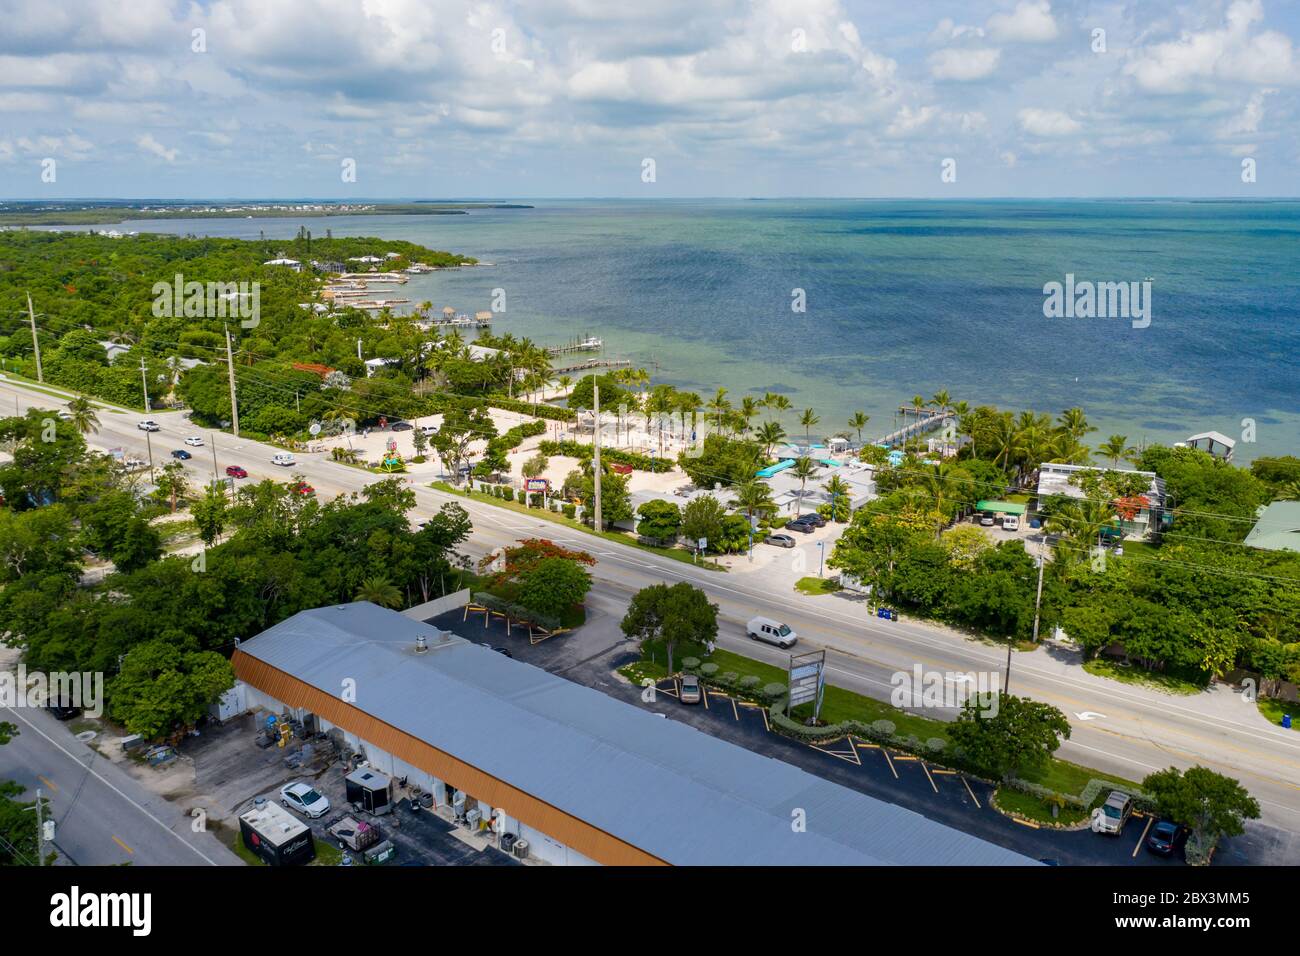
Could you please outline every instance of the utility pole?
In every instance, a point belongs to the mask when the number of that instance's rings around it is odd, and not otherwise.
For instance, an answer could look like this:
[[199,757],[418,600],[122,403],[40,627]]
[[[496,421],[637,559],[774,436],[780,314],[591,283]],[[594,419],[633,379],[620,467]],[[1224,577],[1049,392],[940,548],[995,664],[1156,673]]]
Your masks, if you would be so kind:
[[151,407],[147,384],[146,368],[144,356],[142,351],[140,367],[142,379],[142,388],[144,400],[144,408],[147,413],[151,412]]
[[236,396],[236,382],[234,370],[231,342],[228,325],[224,326],[225,333],[231,405],[233,433],[235,437],[239,437],[239,425]]
[[[1045,556],[1041,552],[1037,555],[1038,575],[1033,628],[1033,642],[1037,645],[1039,633],[1041,600],[1045,562]],[[1009,693],[1009,681],[1011,664],[1012,642],[1009,638],[1008,644],[1006,671],[1004,682],[1003,693]]]
[[594,518],[594,529],[598,532],[603,529],[601,502],[601,480],[602,474],[600,456],[600,440],[601,436],[599,390],[597,377],[593,372],[593,403],[595,417],[594,421],[593,440]]
[[37,866],[43,866],[44,825],[42,809],[42,792],[40,788],[37,788],[35,809],[37,832],[36,851],[37,849]]
[[215,445],[215,432],[210,432],[210,437],[212,441],[213,475],[214,484],[219,480],[218,471],[217,455]]
[[146,429],[145,431],[150,473],[150,481],[154,482],[154,465],[152,453],[150,431]]
[[38,383],[43,383],[43,371],[36,322],[36,317],[30,293],[27,293],[27,300],[29,317],[37,372]]

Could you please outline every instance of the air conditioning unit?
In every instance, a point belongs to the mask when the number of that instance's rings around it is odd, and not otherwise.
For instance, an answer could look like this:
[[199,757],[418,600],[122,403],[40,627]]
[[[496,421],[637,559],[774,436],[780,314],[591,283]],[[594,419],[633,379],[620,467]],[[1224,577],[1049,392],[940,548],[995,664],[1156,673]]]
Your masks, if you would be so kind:
[[466,815],[466,821],[468,826],[472,829],[476,829],[482,817],[481,811],[477,808],[476,808],[469,811]]
[[519,859],[523,859],[527,858],[529,851],[529,844],[527,840],[523,839],[519,839],[514,842],[513,849],[514,856]]

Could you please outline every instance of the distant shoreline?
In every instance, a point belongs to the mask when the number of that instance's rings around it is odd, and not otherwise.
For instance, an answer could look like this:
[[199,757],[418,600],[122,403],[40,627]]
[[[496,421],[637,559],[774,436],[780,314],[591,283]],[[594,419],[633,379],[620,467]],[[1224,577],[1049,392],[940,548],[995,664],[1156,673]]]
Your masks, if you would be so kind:
[[30,202],[0,203],[0,226],[114,225],[133,220],[282,218],[318,218],[363,215],[465,215],[476,210],[531,209],[531,205],[506,203],[375,203],[371,204],[337,203],[172,204],[166,203],[97,205],[92,203]]

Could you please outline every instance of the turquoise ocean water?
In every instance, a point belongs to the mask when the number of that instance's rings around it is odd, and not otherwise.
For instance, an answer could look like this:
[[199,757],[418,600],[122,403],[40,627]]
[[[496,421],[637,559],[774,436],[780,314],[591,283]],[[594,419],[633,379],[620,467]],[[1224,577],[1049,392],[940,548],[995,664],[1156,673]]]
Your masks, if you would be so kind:
[[[567,201],[521,200],[536,208],[486,211],[459,216],[384,216],[317,219],[185,220],[126,224],[117,228],[255,238],[292,237],[303,224],[316,235],[376,235],[473,255],[494,265],[412,278],[401,295],[469,311],[488,308],[494,288],[505,289],[507,307],[493,325],[552,345],[589,333],[603,337],[608,352],[656,368],[656,378],[708,395],[722,385],[733,397],[784,391],[798,409],[815,407],[824,432],[838,431],[856,408],[869,412],[873,437],[893,428],[895,406],[942,389],[971,402],[1053,413],[1081,404],[1104,436],[1123,432],[1132,441],[1175,441],[1212,428],[1237,439],[1247,418],[1256,422],[1256,443],[1239,445],[1238,458],[1300,451],[1300,203],[1163,201]],[[1138,330],[1126,319],[1044,318],[1043,285],[1069,273],[1082,282],[1152,281],[1151,325]],[[791,310],[795,289],[805,290],[806,312]]]

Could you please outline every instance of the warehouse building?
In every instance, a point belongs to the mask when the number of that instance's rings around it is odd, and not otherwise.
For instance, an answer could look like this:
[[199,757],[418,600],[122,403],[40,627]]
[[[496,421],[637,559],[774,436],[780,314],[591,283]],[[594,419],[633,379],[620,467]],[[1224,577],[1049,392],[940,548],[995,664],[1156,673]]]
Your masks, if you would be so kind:
[[424,787],[444,806],[463,794],[486,818],[503,817],[504,830],[528,841],[534,854],[554,864],[670,865],[1022,865],[1034,860],[688,727],[370,603],[360,602],[301,612],[240,645],[232,661],[251,706],[317,718],[324,730],[335,728],[378,769]]

